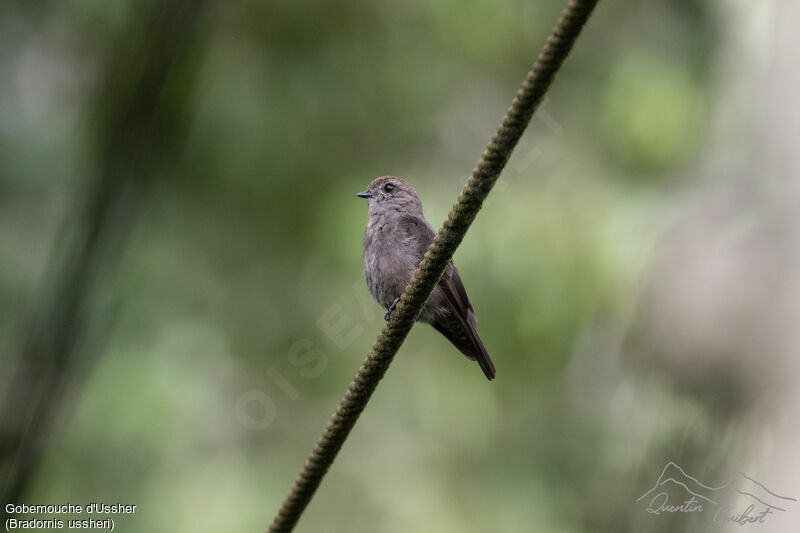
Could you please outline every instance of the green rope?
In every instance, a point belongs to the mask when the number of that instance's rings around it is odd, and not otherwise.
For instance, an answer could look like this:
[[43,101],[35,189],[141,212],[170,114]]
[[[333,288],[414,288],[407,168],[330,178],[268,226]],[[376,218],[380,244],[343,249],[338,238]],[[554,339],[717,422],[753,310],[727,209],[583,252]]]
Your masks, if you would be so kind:
[[426,302],[517,144],[536,109],[596,4],[598,0],[570,0],[498,128],[432,244],[427,251],[416,272],[366,358],[293,484],[288,495],[269,527],[271,533],[288,532],[293,529],[397,352],[416,320]]

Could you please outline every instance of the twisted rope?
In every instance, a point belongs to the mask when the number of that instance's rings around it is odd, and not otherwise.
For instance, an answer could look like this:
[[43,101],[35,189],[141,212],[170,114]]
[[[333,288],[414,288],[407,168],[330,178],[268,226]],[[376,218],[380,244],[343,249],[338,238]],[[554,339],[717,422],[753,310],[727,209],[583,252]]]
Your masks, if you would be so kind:
[[416,320],[422,309],[502,170],[559,69],[596,4],[598,0],[570,0],[518,92],[501,123],[434,240],[377,339],[293,484],[288,495],[268,529],[268,533],[288,532],[293,529],[397,352]]

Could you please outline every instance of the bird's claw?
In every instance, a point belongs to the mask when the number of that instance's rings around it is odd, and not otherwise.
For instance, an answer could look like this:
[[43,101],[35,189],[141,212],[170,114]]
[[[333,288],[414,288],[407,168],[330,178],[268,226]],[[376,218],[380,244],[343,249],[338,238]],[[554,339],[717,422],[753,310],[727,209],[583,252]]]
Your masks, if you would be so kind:
[[387,312],[384,316],[384,321],[388,322],[392,311],[394,310],[397,304],[400,300],[400,297],[397,297],[392,303],[389,308]]

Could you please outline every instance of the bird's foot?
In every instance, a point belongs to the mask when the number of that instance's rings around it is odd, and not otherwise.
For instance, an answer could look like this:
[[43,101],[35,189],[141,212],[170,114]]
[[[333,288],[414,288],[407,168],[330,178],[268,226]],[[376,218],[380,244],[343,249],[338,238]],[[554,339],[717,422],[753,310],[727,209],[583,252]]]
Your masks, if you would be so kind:
[[384,317],[385,321],[388,322],[391,314],[392,312],[395,308],[397,304],[400,300],[400,296],[393,301]]

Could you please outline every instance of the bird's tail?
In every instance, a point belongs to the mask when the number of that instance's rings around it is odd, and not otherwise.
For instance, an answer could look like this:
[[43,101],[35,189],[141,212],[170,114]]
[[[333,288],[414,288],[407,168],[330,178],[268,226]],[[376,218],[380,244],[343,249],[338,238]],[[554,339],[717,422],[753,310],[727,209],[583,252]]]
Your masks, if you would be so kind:
[[474,314],[471,309],[467,313],[467,318],[453,313],[447,321],[436,320],[429,323],[442,334],[468,358],[477,362],[488,379],[493,380],[496,374],[494,365],[478,333]]
[[467,330],[475,350],[473,354],[479,365],[489,381],[490,380],[494,379],[496,375],[495,367],[477,331],[476,321],[472,312],[468,312]]

